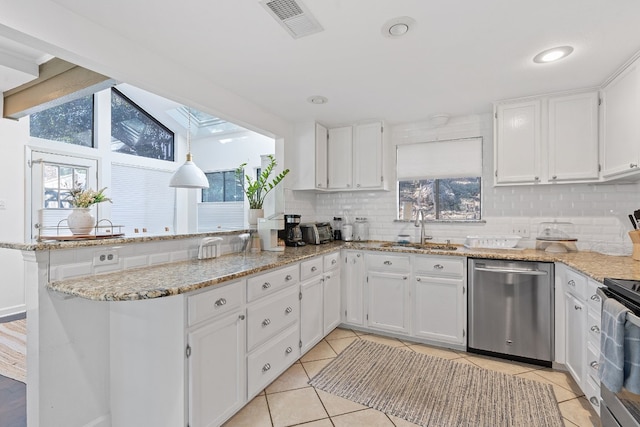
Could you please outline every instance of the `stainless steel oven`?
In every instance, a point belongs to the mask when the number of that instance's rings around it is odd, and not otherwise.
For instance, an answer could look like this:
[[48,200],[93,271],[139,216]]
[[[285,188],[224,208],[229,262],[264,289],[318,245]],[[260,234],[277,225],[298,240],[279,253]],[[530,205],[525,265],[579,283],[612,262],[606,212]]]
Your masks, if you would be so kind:
[[[601,421],[603,427],[640,427],[640,395],[632,393],[625,389],[616,392],[609,390],[603,383],[601,386]],[[604,298],[614,298],[631,311],[627,313],[627,322],[631,322],[640,327],[640,281],[604,278],[604,282],[605,288],[600,288],[598,291],[604,302]],[[601,351],[605,350],[601,347]]]

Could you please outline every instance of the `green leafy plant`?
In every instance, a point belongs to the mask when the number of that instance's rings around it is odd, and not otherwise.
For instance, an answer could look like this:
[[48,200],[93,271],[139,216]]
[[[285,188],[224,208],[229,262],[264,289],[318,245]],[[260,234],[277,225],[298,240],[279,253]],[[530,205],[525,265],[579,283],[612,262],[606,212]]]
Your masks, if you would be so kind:
[[258,178],[254,179],[250,176],[244,174],[244,168],[247,163],[241,164],[236,170],[236,175],[240,180],[244,176],[246,186],[243,189],[249,202],[249,207],[252,209],[262,209],[265,197],[269,192],[279,184],[290,171],[288,168],[277,174],[270,182],[269,179],[277,163],[273,155],[269,155],[270,162],[261,172]]
[[112,202],[112,200],[105,195],[104,192],[107,187],[105,187],[97,191],[90,189],[86,189],[86,190],[81,187],[75,187],[69,191],[67,199],[73,207],[78,208],[87,208],[94,204],[105,202]]

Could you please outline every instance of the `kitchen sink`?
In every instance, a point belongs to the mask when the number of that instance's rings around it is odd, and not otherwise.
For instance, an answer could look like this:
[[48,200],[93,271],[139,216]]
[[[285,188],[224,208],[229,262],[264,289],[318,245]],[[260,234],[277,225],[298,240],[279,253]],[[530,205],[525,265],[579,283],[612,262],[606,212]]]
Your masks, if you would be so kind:
[[380,247],[390,248],[394,249],[411,250],[439,250],[454,251],[458,249],[458,246],[453,244],[448,243],[444,243],[428,242],[423,244],[415,243],[400,244],[396,242],[385,242],[380,245]]

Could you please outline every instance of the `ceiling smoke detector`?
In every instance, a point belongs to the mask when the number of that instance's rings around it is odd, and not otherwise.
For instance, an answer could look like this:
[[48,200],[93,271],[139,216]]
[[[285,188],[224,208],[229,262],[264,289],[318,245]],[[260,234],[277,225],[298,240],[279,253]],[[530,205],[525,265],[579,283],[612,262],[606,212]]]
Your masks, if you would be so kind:
[[313,34],[324,30],[323,28],[305,5],[299,0],[264,0],[260,2],[267,11],[279,24],[283,26],[288,33],[295,39]]
[[318,105],[322,104],[326,104],[328,101],[327,97],[315,95],[317,96],[310,96],[307,100],[309,103]]
[[415,27],[416,21],[412,18],[404,16],[392,19],[386,22],[381,28],[381,32],[384,37],[391,38],[395,38],[402,37],[410,31]]

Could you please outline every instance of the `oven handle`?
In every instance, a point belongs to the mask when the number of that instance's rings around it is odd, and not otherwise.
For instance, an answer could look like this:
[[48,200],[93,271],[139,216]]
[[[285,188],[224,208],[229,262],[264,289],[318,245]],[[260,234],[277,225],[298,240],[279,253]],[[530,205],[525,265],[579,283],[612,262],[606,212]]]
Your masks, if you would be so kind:
[[475,272],[476,271],[489,272],[506,274],[508,273],[512,274],[533,275],[547,275],[547,272],[543,270],[528,269],[508,268],[484,267],[479,267],[478,266],[474,267]]
[[[636,326],[640,328],[640,317],[637,316],[630,311],[628,311],[626,317],[626,319]],[[608,297],[603,290],[603,288],[597,288],[596,290],[596,294],[601,297],[602,301],[604,302]]]

